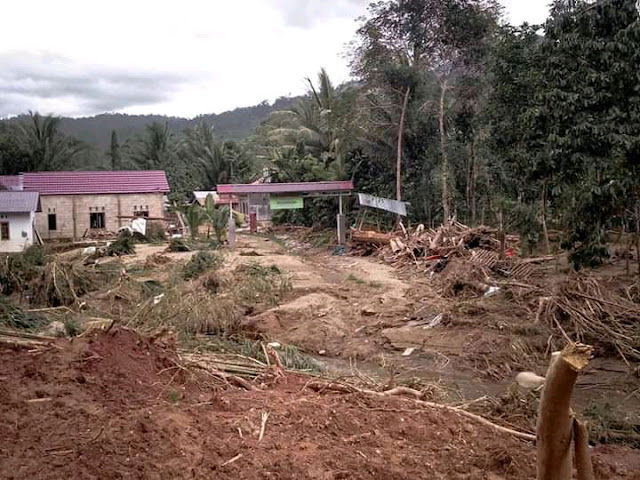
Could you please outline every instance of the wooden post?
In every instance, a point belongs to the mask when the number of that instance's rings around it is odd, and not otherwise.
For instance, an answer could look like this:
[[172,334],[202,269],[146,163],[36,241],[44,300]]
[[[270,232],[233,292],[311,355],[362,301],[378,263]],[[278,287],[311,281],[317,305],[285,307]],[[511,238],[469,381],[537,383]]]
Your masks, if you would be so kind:
[[76,196],[72,196],[72,214],[73,234],[73,240],[75,241],[77,238],[77,218],[76,203]]
[[231,249],[235,248],[235,219],[233,215],[233,212],[232,203],[230,200],[229,208],[230,206],[229,227],[229,246]]
[[544,238],[545,246],[545,252],[547,255],[551,254],[551,250],[546,215],[546,204],[547,200],[546,191],[546,182],[544,182],[542,190],[542,208],[541,212],[542,216],[542,222]]
[[122,226],[122,219],[121,214],[122,216],[121,207],[121,195],[118,194],[117,197],[117,202],[118,222],[118,227],[121,228]]

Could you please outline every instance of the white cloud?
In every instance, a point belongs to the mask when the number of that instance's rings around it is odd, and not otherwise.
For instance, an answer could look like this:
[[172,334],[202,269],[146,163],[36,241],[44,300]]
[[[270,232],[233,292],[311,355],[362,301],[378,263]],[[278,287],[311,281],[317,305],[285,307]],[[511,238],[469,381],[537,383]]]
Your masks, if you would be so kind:
[[[0,116],[18,114],[30,109],[66,115],[90,115],[106,111],[120,111],[130,113],[158,113],[186,116],[222,111],[304,91],[304,77],[315,76],[320,67],[326,67],[335,82],[347,80],[349,73],[344,54],[346,44],[353,39],[357,25],[354,19],[365,13],[367,0],[181,0],[113,0],[107,3],[82,0],[32,0],[5,4],[0,22]],[[545,0],[503,0],[513,23],[543,21],[546,12]]]

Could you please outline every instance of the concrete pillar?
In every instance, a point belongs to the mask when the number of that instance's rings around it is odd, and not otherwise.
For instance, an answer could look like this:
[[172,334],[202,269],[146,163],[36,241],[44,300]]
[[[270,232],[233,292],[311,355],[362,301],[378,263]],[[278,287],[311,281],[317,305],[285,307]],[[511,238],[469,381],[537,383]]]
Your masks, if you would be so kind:
[[346,244],[346,218],[343,212],[343,200],[342,195],[339,195],[339,213],[337,216],[337,228],[338,242],[340,246]]
[[229,223],[228,221],[229,235],[229,246],[231,249],[235,248],[235,219],[233,215],[233,213],[232,204],[229,205],[230,210]]
[[337,214],[337,226],[338,242],[340,246],[346,244],[346,216],[343,214]]

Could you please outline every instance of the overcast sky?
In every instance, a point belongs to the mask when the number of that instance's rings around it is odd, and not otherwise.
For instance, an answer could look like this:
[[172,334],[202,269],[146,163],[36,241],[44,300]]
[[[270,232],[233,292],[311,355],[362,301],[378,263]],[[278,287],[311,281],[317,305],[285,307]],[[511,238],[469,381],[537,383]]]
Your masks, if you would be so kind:
[[[305,91],[304,77],[314,76],[323,65],[336,83],[348,79],[349,73],[344,55],[346,43],[352,40],[357,27],[356,18],[366,12],[367,0],[115,0],[106,2],[83,0],[22,0],[3,3],[0,21],[0,118],[32,110],[70,116],[86,116],[104,112],[155,113],[190,117],[205,113],[215,113]],[[502,0],[507,18],[513,24],[542,22],[546,17],[548,0]]]

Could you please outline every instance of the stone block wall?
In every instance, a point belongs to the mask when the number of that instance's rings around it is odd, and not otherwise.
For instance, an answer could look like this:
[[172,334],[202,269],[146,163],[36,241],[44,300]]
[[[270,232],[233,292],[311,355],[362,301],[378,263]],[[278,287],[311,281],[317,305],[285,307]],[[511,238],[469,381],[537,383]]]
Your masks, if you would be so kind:
[[[77,195],[55,195],[41,196],[42,212],[36,213],[36,228],[43,239],[63,239],[82,238],[91,228],[91,214],[104,214],[105,230],[115,232],[121,227],[130,224],[131,219],[119,218],[119,216],[133,216],[136,211],[147,211],[149,217],[165,218],[163,194],[150,193],[148,194]],[[49,215],[56,215],[56,230],[49,230]]]

